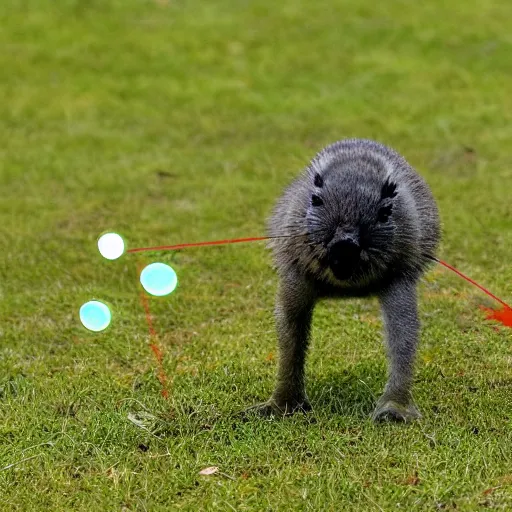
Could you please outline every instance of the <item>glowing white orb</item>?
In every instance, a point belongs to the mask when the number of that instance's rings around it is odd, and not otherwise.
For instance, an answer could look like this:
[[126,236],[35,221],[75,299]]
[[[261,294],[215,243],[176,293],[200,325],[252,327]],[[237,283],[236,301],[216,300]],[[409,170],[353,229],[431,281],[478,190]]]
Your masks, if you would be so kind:
[[98,301],[89,301],[81,306],[79,314],[82,324],[89,330],[97,332],[101,331],[107,328],[111,321],[111,313],[107,305]]
[[125,245],[123,240],[121,236],[115,233],[108,233],[101,236],[98,241],[98,248],[102,256],[110,260],[114,260],[120,257],[124,253]]
[[152,263],[144,268],[140,276],[140,281],[145,290],[152,295],[159,296],[169,295],[177,286],[177,276],[175,271],[170,266],[163,263]]

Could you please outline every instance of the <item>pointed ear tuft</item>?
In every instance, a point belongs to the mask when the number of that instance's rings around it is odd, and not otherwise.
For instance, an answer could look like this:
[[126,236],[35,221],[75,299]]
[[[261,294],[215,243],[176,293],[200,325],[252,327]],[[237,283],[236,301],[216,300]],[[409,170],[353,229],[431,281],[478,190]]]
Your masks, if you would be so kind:
[[397,194],[396,190],[397,186],[396,183],[392,182],[389,177],[382,187],[381,192],[381,199],[390,198],[394,198]]

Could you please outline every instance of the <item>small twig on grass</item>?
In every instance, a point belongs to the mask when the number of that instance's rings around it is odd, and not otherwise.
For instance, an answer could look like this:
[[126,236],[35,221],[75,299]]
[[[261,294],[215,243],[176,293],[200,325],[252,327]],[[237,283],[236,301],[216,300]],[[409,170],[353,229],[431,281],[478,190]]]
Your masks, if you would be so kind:
[[232,476],[222,472],[218,472],[218,474],[223,476],[234,481],[236,481],[236,478]]
[[345,459],[346,457],[337,447],[333,447],[335,451],[339,454],[342,459]]
[[375,505],[381,512],[384,512],[384,509],[377,503],[366,494],[367,493],[362,492],[363,496],[369,501]]
[[141,406],[141,408],[145,410],[146,412],[151,413],[151,412],[143,403],[136,399],[134,398],[129,397],[121,399],[116,403],[127,402],[134,402]]
[[147,509],[144,503],[141,498],[137,496],[137,499],[145,512],[147,512]]
[[148,455],[149,458],[159,458],[172,456],[171,452],[170,454],[168,447],[167,450],[168,451],[164,454],[158,454]]
[[45,453],[40,453],[26,458],[24,458],[18,461],[8,465],[2,468],[0,468],[0,471],[3,471],[11,468],[24,462],[35,458],[40,456],[44,454]]
[[[158,440],[159,442],[163,442],[163,440],[158,436],[153,433],[149,428],[144,425],[142,421],[138,420],[133,413],[129,412],[127,416],[127,419],[136,426],[147,432],[152,436]],[[148,416],[150,416],[158,420],[159,419],[149,413]]]
[[22,451],[23,453],[34,448],[42,446],[54,446],[54,442],[50,441],[46,441],[48,442],[45,442],[35,445],[25,448]]

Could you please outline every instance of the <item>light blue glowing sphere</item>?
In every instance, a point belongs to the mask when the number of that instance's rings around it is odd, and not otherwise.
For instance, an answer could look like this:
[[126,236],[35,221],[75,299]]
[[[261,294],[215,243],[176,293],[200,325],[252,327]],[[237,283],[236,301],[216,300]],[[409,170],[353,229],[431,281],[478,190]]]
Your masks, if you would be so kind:
[[97,332],[107,328],[111,321],[111,313],[107,305],[101,302],[93,300],[86,303],[81,306],[79,314],[82,324],[89,330]]
[[161,296],[167,295],[174,291],[177,285],[177,277],[176,273],[169,265],[162,263],[152,263],[144,268],[140,275],[140,281],[143,287],[150,295]]

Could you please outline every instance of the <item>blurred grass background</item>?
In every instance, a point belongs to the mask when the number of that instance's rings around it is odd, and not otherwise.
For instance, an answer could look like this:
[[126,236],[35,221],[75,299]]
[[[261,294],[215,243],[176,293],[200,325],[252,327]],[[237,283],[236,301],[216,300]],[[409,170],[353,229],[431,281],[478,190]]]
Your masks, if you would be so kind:
[[[424,419],[414,426],[374,425],[367,419],[386,379],[378,305],[375,300],[321,303],[315,313],[312,349],[308,364],[308,388],[315,414],[279,422],[253,421],[242,423],[233,413],[270,395],[275,373],[275,339],[272,312],[276,281],[268,254],[260,243],[103,260],[96,249],[97,236],[108,229],[121,233],[131,247],[264,234],[265,219],[282,190],[323,146],[345,137],[370,137],[396,148],[427,179],[440,206],[444,236],[440,255],[508,301],[512,301],[512,154],[511,3],[506,1],[408,2],[269,0],[240,1],[92,0],[6,0],[0,4],[0,155],[0,504],[4,510],[508,510],[512,509],[512,396],[510,332],[485,322],[477,306],[487,301],[477,290],[438,267],[427,275],[421,289],[422,337],[415,391]],[[173,379],[169,402],[162,399],[137,282],[137,263],[170,262],[178,273],[179,287],[170,297],[150,301],[167,372]],[[88,333],[79,325],[78,308],[92,297],[109,302],[114,315],[111,327],[101,334]],[[204,478],[198,471],[216,465],[220,473]]]

